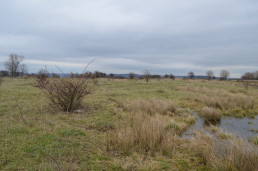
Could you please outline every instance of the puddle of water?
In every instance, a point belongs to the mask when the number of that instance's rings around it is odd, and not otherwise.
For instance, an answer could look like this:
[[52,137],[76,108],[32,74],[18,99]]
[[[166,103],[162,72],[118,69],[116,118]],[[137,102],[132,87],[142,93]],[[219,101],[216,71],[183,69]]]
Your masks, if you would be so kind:
[[189,138],[193,136],[196,129],[197,130],[204,129],[206,132],[211,134],[212,133],[208,130],[206,129],[210,126],[208,125],[215,125],[223,131],[228,133],[233,134],[242,138],[248,138],[258,136],[258,116],[252,119],[247,117],[243,118],[226,117],[222,117],[220,121],[215,123],[209,123],[205,122],[205,120],[196,113],[193,113],[193,115],[197,117],[197,119],[194,125],[191,126],[180,136],[184,138]]

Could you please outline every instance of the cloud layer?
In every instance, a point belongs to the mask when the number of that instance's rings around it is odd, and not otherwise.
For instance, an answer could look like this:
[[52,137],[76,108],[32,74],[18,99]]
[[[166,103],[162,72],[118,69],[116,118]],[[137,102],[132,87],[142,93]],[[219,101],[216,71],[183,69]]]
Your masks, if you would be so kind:
[[190,71],[194,71],[198,74],[203,74],[210,68],[218,74],[220,69],[227,69],[231,72],[231,76],[238,76],[247,71],[258,70],[258,2],[254,0],[190,0],[186,1],[178,0],[144,0],[140,1],[132,0],[100,0],[96,1],[84,0],[69,1],[65,0],[12,0],[1,2],[0,11],[0,61],[4,61],[10,53],[17,53],[25,56],[30,72],[35,72],[46,65],[50,67],[57,65],[67,72],[80,72],[91,59],[97,59],[89,69],[117,73],[124,73],[132,71],[140,74],[144,69],[148,69],[157,74],[172,73],[179,75],[184,75]]

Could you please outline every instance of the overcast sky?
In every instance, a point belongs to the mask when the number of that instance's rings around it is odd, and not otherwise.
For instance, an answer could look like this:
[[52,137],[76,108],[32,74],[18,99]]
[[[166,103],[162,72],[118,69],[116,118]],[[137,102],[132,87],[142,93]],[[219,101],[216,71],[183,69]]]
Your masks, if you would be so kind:
[[156,74],[172,73],[176,75],[186,75],[189,71],[193,71],[197,74],[203,74],[211,68],[217,76],[222,68],[230,71],[232,77],[237,77],[248,71],[258,70],[258,0],[252,0],[72,0],[0,0],[0,69],[4,69],[2,62],[12,53],[25,56],[24,63],[28,65],[30,72],[36,72],[41,68],[47,67],[58,72],[54,65],[59,66],[65,72],[81,72],[90,60],[97,58],[88,70],[93,71],[97,70],[109,73],[124,73],[133,72],[141,74],[143,70],[147,69]]

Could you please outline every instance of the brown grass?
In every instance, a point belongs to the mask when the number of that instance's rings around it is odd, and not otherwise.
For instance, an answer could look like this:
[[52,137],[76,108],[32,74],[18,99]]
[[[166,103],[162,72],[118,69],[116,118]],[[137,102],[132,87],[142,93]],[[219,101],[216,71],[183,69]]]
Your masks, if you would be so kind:
[[210,107],[204,107],[201,112],[201,116],[202,116],[208,121],[213,121],[220,120],[221,116],[221,112],[218,110],[214,108]]
[[229,91],[220,89],[213,89],[205,87],[187,86],[180,86],[182,87],[177,87],[177,90],[188,91],[200,94],[198,97],[195,97],[195,100],[199,102],[203,103],[209,106],[210,107],[214,107],[223,110],[238,108],[247,109],[253,109],[254,107],[255,102],[255,98],[252,97],[242,93],[233,93]]
[[199,132],[196,137],[191,140],[191,146],[192,150],[196,153],[196,155],[202,158],[202,162],[213,170],[224,171],[258,171],[258,150],[255,146],[244,140],[234,137],[230,139],[225,140],[217,139],[213,139],[210,137]]
[[173,151],[173,149],[176,145],[176,137],[174,132],[170,130],[166,129],[166,125],[164,119],[162,115],[157,115],[149,116],[148,114],[140,113],[135,114],[131,114],[130,121],[125,125],[124,124],[118,127],[118,128],[112,135],[109,143],[113,145],[117,149],[121,150],[125,153],[128,153],[132,151],[152,152],[161,152],[164,154],[171,154]]
[[199,97],[198,100],[211,107],[214,107],[223,110],[239,108],[246,109],[253,109],[254,107],[254,98],[246,96],[247,95],[228,95],[230,96],[218,97],[220,96],[215,96],[211,97],[205,96]]
[[133,112],[141,112],[146,113],[150,115],[160,114],[165,115],[173,115],[176,111],[176,106],[175,102],[167,100],[158,99],[152,98],[154,99],[142,99],[134,100],[130,102],[122,104],[125,110]]

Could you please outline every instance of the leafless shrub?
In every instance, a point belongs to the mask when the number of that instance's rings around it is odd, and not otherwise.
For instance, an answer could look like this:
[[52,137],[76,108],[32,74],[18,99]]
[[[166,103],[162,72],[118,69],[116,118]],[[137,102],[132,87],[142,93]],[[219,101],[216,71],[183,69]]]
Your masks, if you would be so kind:
[[147,81],[145,82],[149,82],[149,80],[151,77],[151,72],[148,70],[144,70],[143,73],[143,78]]
[[90,90],[83,79],[79,79],[79,78],[75,79],[67,78],[47,78],[47,81],[43,81],[40,79],[35,78],[38,84],[38,87],[46,94],[52,105],[53,105],[59,108],[63,111],[69,112],[74,111],[82,107],[82,103],[83,97],[90,93]]
[[[46,94],[50,102],[50,104],[65,112],[71,112],[76,110],[82,107],[82,101],[85,96],[90,93],[90,88],[86,81],[87,80],[82,77],[78,78],[61,78],[47,77],[46,79],[45,75],[51,75],[45,70],[41,76],[35,77],[34,77],[37,83],[39,88]],[[86,69],[91,62],[90,62],[84,70],[83,74],[84,73]]]
[[49,75],[49,74],[47,70],[41,69],[37,74],[32,76],[32,77],[36,79],[37,86],[40,87],[40,86],[48,84],[49,80],[48,81]]

